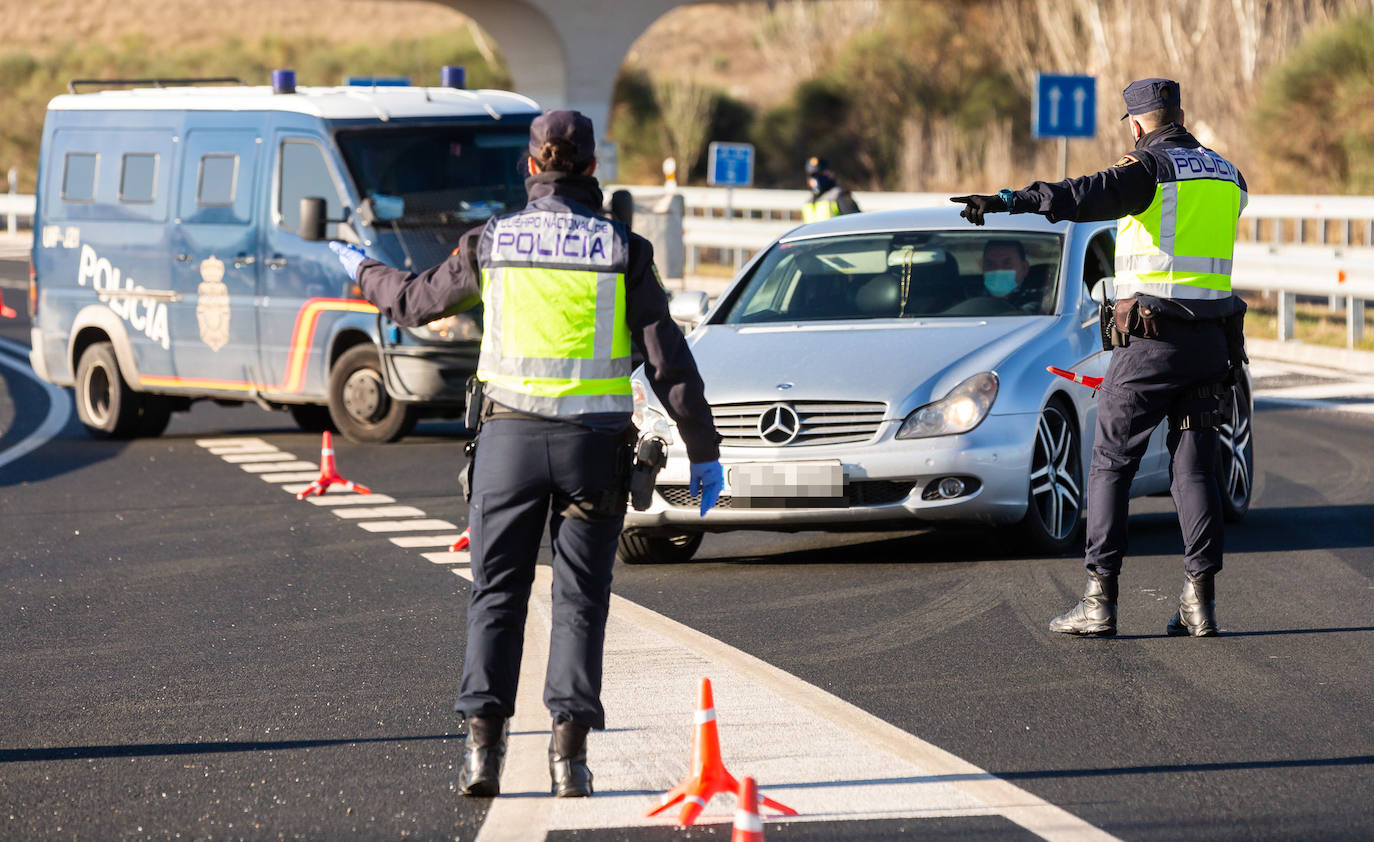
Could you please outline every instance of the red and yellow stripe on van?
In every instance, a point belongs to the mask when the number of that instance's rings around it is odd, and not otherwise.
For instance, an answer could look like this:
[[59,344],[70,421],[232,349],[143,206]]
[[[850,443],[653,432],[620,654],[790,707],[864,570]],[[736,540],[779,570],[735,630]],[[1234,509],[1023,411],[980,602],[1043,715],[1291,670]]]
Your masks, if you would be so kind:
[[321,312],[354,312],[376,314],[379,310],[373,305],[362,299],[313,298],[307,300],[298,313],[292,332],[292,338],[284,380],[277,386],[266,388],[250,382],[188,377],[162,376],[140,376],[139,381],[142,386],[153,387],[249,392],[259,390],[277,394],[299,393],[302,389],[311,353],[316,328]]

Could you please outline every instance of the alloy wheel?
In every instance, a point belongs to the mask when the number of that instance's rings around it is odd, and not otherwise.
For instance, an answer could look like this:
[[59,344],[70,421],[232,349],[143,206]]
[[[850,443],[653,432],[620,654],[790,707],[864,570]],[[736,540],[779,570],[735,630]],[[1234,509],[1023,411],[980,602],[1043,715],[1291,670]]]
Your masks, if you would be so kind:
[[1039,418],[1033,452],[1030,479],[1031,500],[1049,537],[1056,541],[1065,540],[1077,529],[1082,509],[1082,471],[1073,424],[1060,408],[1052,405],[1046,407]]

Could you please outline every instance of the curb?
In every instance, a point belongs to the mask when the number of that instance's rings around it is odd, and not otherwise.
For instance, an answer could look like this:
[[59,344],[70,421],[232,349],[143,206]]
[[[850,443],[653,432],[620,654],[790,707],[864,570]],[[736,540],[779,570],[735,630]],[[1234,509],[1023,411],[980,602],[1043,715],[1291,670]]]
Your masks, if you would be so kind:
[[1304,344],[1299,341],[1281,341],[1246,337],[1246,353],[1253,358],[1277,362],[1296,363],[1364,375],[1374,375],[1374,352]]

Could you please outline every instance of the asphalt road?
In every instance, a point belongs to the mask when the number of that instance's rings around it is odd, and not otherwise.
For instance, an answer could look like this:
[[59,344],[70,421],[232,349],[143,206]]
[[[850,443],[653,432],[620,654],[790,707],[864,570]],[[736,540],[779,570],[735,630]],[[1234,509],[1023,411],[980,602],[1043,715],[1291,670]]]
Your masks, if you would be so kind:
[[[1076,559],[1018,557],[1005,542],[983,532],[832,536],[745,534],[708,537],[695,564],[617,568],[617,594],[784,670],[1123,839],[1369,839],[1374,831],[1374,448],[1374,416],[1261,404],[1255,426],[1259,484],[1250,518],[1228,532],[1227,567],[1218,584],[1221,639],[1167,639],[1162,632],[1182,580],[1177,528],[1167,498],[1135,502],[1118,638],[1081,640],[1048,634],[1046,622],[1075,600],[1084,576]],[[158,439],[116,443],[91,441],[71,417],[56,439],[0,469],[0,589],[4,594],[0,644],[0,837],[11,839],[475,839],[487,815],[487,803],[462,799],[453,790],[460,747],[452,705],[463,638],[465,582],[415,553],[340,527],[340,520],[214,458],[196,440],[212,436],[254,437],[312,460],[319,439],[296,431],[286,414],[198,405]],[[433,516],[462,525],[467,513],[455,496],[460,431],[451,425],[422,424],[415,435],[388,447],[336,443],[343,472]],[[768,839],[1025,838],[1025,830],[998,816],[768,824]],[[0,365],[0,455],[38,428],[49,409],[46,391]],[[548,839],[721,838],[729,829],[717,825],[684,832],[662,826],[550,832]],[[0,337],[26,344],[23,319],[0,324]]]

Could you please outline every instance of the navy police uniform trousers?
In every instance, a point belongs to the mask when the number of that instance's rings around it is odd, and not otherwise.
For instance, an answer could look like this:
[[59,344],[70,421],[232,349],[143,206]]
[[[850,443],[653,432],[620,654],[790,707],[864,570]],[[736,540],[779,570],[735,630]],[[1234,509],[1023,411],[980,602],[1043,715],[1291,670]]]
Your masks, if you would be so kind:
[[[1126,550],[1129,489],[1154,428],[1167,419],[1171,406],[1190,388],[1223,380],[1228,372],[1227,343],[1219,321],[1185,321],[1169,319],[1163,323],[1159,340],[1131,336],[1129,345],[1114,349],[1099,398],[1097,425],[1090,466],[1085,567],[1098,575],[1118,575]],[[1214,428],[1179,431],[1171,428],[1166,439],[1170,457],[1171,490],[1183,535],[1186,572],[1191,575],[1216,573],[1221,569],[1223,553],[1223,511],[1215,470],[1219,435]]]
[[624,515],[565,517],[562,513],[571,503],[594,499],[617,484],[617,454],[624,434],[598,431],[567,422],[497,416],[484,422],[475,456],[470,507],[472,589],[467,618],[467,640],[460,694],[454,709],[465,716],[513,716],[528,602],[534,578],[536,559],[547,519],[552,546],[552,628],[544,702],[554,717],[602,730],[605,716],[600,700],[604,639],[616,546]]

